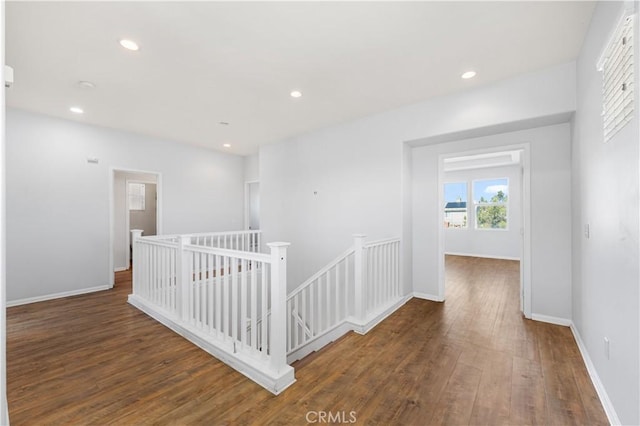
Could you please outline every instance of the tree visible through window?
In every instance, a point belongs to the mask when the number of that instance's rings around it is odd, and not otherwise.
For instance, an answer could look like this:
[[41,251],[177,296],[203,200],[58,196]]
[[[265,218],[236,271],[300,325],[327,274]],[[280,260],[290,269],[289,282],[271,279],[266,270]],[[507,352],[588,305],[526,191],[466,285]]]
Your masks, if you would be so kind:
[[145,210],[145,184],[141,183],[129,183],[128,188],[129,206],[129,210]]
[[473,189],[476,218],[476,229],[507,229],[508,225],[508,178],[498,179],[478,180],[473,182]]

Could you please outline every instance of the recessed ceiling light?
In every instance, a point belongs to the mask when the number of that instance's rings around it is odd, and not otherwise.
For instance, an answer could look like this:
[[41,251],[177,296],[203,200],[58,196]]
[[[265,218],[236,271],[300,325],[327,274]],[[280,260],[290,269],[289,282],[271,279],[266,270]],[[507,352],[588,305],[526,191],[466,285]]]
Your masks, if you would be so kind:
[[461,78],[466,79],[470,79],[476,76],[476,72],[474,71],[467,71],[461,75]]
[[300,98],[302,95],[301,91],[295,90],[290,93],[290,95],[291,97],[296,98]]
[[86,89],[92,89],[96,87],[97,86],[93,83],[89,81],[80,81],[77,83],[79,87]]
[[227,143],[223,144],[223,147],[228,148],[232,147],[231,146],[231,144]]
[[71,107],[69,108],[70,112],[77,114],[83,114],[84,112],[82,108],[78,107]]
[[129,50],[135,51],[139,50],[139,47],[137,43],[131,40],[125,39],[121,39],[119,42],[121,46]]

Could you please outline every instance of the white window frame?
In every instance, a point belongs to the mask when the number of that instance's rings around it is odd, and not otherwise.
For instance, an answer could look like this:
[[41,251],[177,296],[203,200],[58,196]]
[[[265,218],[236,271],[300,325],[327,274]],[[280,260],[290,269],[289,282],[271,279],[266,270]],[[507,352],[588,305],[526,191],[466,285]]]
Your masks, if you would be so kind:
[[[146,211],[146,184],[142,182],[131,182],[127,181],[127,189],[128,207],[128,211]],[[132,194],[131,191],[132,185],[136,185],[141,186],[141,194]],[[133,201],[136,199],[140,201],[141,206],[139,208]]]
[[[498,177],[494,178],[484,178],[471,180],[471,195],[474,211],[474,229],[478,231],[508,231],[510,224],[510,202],[509,191],[510,185],[509,178],[505,177]],[[475,182],[490,181],[492,180],[505,180],[507,187],[507,202],[476,202],[475,197]],[[493,206],[504,206],[506,209],[506,228],[482,228],[478,226],[478,207],[491,207]]]
[[623,128],[632,120],[634,109],[634,31],[635,19],[631,9],[625,9],[608,42],[597,64],[597,68],[602,74],[602,114],[603,120],[602,125],[604,142],[608,142]]

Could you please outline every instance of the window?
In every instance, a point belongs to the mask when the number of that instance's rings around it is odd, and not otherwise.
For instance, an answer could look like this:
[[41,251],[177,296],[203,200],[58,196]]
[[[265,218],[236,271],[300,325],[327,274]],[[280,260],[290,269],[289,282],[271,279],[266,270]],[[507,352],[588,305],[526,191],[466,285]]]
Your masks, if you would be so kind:
[[128,183],[129,210],[145,210],[145,184],[141,183]]
[[603,120],[604,142],[608,141],[632,119],[634,108],[634,80],[633,71],[634,67],[633,52],[633,15],[623,17],[598,64],[598,69],[603,73]]
[[444,228],[454,228],[463,229],[467,228],[467,219],[468,215],[467,206],[467,182],[461,182],[457,183],[444,183],[444,197],[445,201],[444,212]]
[[476,229],[499,229],[506,230],[508,226],[508,195],[509,191],[507,178],[479,180],[473,181],[473,200],[475,208],[476,224]]

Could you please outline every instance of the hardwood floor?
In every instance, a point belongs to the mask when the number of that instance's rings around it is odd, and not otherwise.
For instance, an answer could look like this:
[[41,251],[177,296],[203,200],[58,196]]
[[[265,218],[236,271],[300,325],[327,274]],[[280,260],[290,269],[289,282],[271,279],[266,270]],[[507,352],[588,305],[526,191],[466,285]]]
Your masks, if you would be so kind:
[[118,273],[114,290],[7,309],[7,371],[10,418],[13,425],[148,424],[308,424],[357,420],[357,424],[410,425],[439,424],[604,424],[608,423],[569,329],[522,319],[518,307],[518,262],[461,257],[447,257],[447,303],[413,299],[367,335],[350,334],[295,364],[297,382],[277,398],[126,303],[131,284],[129,272]]

